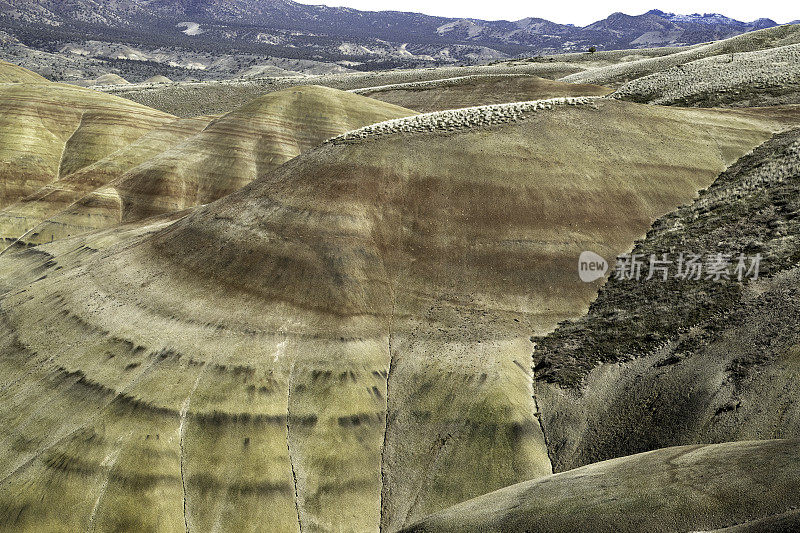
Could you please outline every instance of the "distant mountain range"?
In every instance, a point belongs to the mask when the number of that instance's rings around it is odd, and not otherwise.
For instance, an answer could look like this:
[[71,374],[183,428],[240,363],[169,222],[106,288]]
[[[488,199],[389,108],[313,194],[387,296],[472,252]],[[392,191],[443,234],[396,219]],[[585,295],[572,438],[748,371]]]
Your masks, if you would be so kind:
[[[176,68],[207,70],[221,56],[252,54],[256,64],[259,58],[281,58],[315,62],[365,70],[394,67],[483,62],[514,57],[596,49],[605,50],[695,44],[777,25],[767,18],[745,23],[717,14],[678,15],[655,10],[636,16],[614,13],[607,18],[584,27],[558,24],[539,18],[527,18],[516,21],[491,21],[437,17],[413,13],[360,11],[347,8],[306,5],[284,0],[0,0],[0,41],[14,41],[30,49],[114,60],[135,60],[161,63]],[[133,53],[114,51],[109,53],[109,43],[133,48]],[[186,61],[180,50],[208,56]]]

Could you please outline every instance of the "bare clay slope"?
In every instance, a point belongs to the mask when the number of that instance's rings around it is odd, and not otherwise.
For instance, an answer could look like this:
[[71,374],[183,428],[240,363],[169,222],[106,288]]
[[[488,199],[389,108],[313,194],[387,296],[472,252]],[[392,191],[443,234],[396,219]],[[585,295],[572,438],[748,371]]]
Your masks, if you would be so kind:
[[[47,242],[70,235],[119,224],[122,205],[119,195],[107,186],[117,181],[127,172],[200,132],[209,124],[213,117],[200,117],[189,119],[174,119],[149,131],[133,142],[78,170],[58,178],[32,193],[0,210],[0,235],[6,244],[3,248],[14,243],[26,244]],[[54,224],[42,224],[52,219]]]
[[529,75],[498,74],[494,75],[477,75],[422,82],[412,82],[353,90],[352,92],[422,112],[427,112],[475,106],[573,96],[603,96],[611,92],[611,89],[595,85],[565,83]]
[[163,220],[3,254],[0,266],[0,526],[20,530],[251,530],[358,531],[393,530],[464,500],[552,472],[544,439],[535,412],[530,367],[531,331],[546,333],[563,319],[583,315],[597,288],[574,279],[574,260],[583,249],[594,249],[610,256],[630,248],[656,218],[690,199],[728,165],[784,125],[754,113],[672,109],[596,99],[484,108],[409,118],[347,135],[300,156],[240,190],[173,223]]
[[590,465],[575,470],[512,486],[463,503],[431,516],[404,531],[418,533],[504,533],[538,531],[571,533],[577,531],[607,532],[612,533],[695,531],[780,532],[796,531],[800,521],[796,509],[799,504],[800,474],[797,457],[800,450],[800,441],[779,440],[730,443],[706,446],[697,445],[665,449]]
[[[633,252],[644,257],[683,250],[704,253],[763,253],[764,259],[758,281],[671,280],[609,281],[585,318],[564,324],[552,334],[536,341],[536,394],[554,468],[562,473],[505,488],[434,514],[407,530],[416,532],[479,531],[726,531],[735,532],[796,531],[800,524],[797,495],[800,472],[797,441],[768,439],[797,438],[799,414],[797,385],[800,325],[797,301],[800,221],[800,131],[792,131],[770,140],[722,174],[698,201],[659,220]],[[741,441],[708,446],[696,443],[728,441]]]
[[19,200],[61,177],[80,170],[132,142],[150,130],[175,119],[171,115],[142,106],[121,98],[67,85],[50,83],[42,84],[19,83],[0,85],[0,208]]
[[46,83],[49,81],[41,76],[29,70],[8,62],[0,60],[0,83]]
[[412,115],[413,111],[337,90],[320,87],[299,87],[263,96],[224,116],[177,120],[153,131],[138,142],[46,187],[0,213],[0,229],[7,240],[19,239],[20,244],[39,244],[97,229],[208,203],[231,193],[297,155],[331,137],[353,129],[384,120]]
[[265,95],[215,120],[198,135],[131,171],[115,187],[123,201],[123,220],[129,221],[210,202],[229,194],[329,138],[373,123],[414,115],[414,111],[368,98],[321,86],[300,86]]

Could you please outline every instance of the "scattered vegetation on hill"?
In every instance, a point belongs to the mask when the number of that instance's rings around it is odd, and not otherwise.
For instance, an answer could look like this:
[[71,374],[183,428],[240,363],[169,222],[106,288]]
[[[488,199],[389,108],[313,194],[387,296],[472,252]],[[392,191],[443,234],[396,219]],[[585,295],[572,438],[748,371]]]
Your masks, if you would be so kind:
[[300,77],[279,77],[238,80],[135,85],[123,87],[107,87],[103,90],[182,117],[228,112],[266,93],[300,85],[319,85],[344,90],[349,90],[383,85],[434,80],[471,75],[501,74],[534,75],[550,79],[580,70],[581,68],[563,64],[526,64],[515,66],[477,66],[379,71]]
[[[778,135],[727,169],[695,202],[659,219],[631,252],[645,263],[669,253],[671,274],[665,281],[659,273],[648,281],[646,264],[639,280],[611,276],[584,317],[561,324],[552,334],[537,337],[533,359],[536,396],[554,470],[559,472],[603,460],[678,445],[728,441],[800,438],[800,389],[797,378],[800,344],[800,129]],[[684,272],[692,255],[701,255],[701,274],[682,279],[676,277],[681,252],[685,255]],[[737,271],[741,256],[748,270],[760,256],[756,279],[753,272],[740,280]],[[714,269],[710,260],[722,254],[722,268]]]
[[708,107],[727,105],[754,105],[800,103],[800,43],[772,49],[713,56],[681,65],[631,81],[619,88],[611,97],[625,100],[662,105],[697,106]]
[[423,112],[428,112],[477,106],[539,100],[559,97],[602,96],[610,93],[611,89],[599,86],[586,84],[573,84],[546,79],[531,75],[507,74],[487,74],[466,76],[436,80],[395,84],[351,90],[353,92]]
[[785,25],[740,35],[704,45],[692,47],[682,51],[660,57],[647,58],[584,71],[566,76],[560,80],[574,83],[591,83],[609,86],[618,86],[632,80],[694,61],[710,57],[769,49],[800,43],[800,25]]
[[[564,323],[553,334],[536,338],[537,347],[534,357],[536,379],[566,387],[579,387],[584,377],[597,365],[630,360],[650,353],[693,329],[701,328],[705,333],[683,338],[686,350],[695,351],[697,342],[725,326],[732,313],[740,307],[747,281],[682,280],[678,279],[622,280],[612,277],[600,291],[585,317]],[[800,260],[800,130],[778,135],[724,172],[696,202],[658,220],[643,241],[639,242],[631,253],[647,258],[682,252],[722,253],[734,256],[762,253],[761,277],[770,277],[796,265]],[[684,350],[676,349],[679,358]]]
[[452,87],[469,86],[474,85],[470,82],[483,81],[504,81],[523,77],[536,78],[535,76],[529,75],[507,74],[487,74],[483,75],[478,74],[474,75],[461,76],[450,78],[392,84],[354,89],[350,91],[359,94],[371,96],[375,93],[392,90],[421,91],[432,89],[442,89]]

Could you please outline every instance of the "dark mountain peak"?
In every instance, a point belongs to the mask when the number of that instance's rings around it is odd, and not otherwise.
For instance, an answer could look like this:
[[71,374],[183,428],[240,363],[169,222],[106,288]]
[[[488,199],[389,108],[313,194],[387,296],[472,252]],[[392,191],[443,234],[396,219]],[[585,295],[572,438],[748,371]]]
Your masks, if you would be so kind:
[[765,29],[779,25],[774,20],[767,18],[760,18],[751,22],[750,25],[753,30],[760,29]]
[[[252,54],[303,61],[307,60],[362,69],[431,66],[439,64],[466,63],[563,52],[585,51],[591,47],[604,50],[696,44],[773,26],[774,22],[766,18],[746,24],[717,14],[677,15],[654,9],[638,16],[617,12],[586,27],[559,24],[535,16],[513,21],[486,21],[477,19],[437,17],[416,13],[393,11],[361,11],[349,8],[302,4],[291,0],[0,0],[0,26],[7,35],[41,49],[69,47],[82,50],[87,39],[102,45],[92,45],[116,62],[124,61],[112,50],[118,46],[131,46],[138,57],[157,56],[161,48],[227,55]],[[128,69],[132,61],[114,68]]]
[[641,15],[628,15],[618,12],[612,14],[605,19],[586,27],[591,30],[621,32],[626,34],[636,32],[654,32],[692,30],[697,36],[704,35],[710,40],[717,35],[730,35],[730,32],[741,32],[769,28],[777,25],[773,20],[764,18],[748,23],[736,20],[718,13],[711,13],[677,14],[656,9],[652,9]]
[[643,32],[652,31],[663,31],[675,27],[668,19],[651,11],[641,15],[630,15],[620,12],[615,12],[605,19],[594,23],[585,28],[595,30],[608,30],[620,32],[628,32],[639,31]]

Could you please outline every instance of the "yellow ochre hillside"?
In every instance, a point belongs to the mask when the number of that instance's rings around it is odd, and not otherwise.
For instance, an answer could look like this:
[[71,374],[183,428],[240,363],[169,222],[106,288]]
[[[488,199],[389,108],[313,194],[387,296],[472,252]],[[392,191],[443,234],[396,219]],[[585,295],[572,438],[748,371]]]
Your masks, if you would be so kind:
[[[71,172],[62,171],[58,179],[0,211],[0,234],[9,243],[19,239],[21,243],[36,244],[155,215],[179,210],[210,202],[227,195],[326,139],[375,122],[415,114],[410,110],[334,89],[310,86],[269,93],[238,109],[222,116],[187,119],[167,119],[137,140],[91,164]],[[42,137],[30,141],[33,147]],[[104,94],[85,91],[108,99]]]
[[[196,173],[175,179],[156,171],[137,188],[115,185],[133,217],[200,203],[244,183],[217,179],[261,175],[244,188],[188,214],[178,213],[0,255],[0,523],[11,529],[210,531],[340,531],[396,530],[462,501],[553,472],[532,393],[530,334],[550,331],[559,321],[584,314],[598,287],[577,281],[573,265],[581,250],[593,249],[610,258],[629,249],[657,218],[691,199],[728,165],[794,120],[797,110],[753,111],[683,110],[594,98],[566,99],[411,116],[343,135],[276,168],[277,163],[303,150],[327,121],[308,116],[328,90],[314,88],[261,99],[247,113],[272,108],[256,139],[238,135],[230,116],[211,123],[199,136],[214,153],[244,152],[215,163],[180,145],[168,151],[185,154]],[[285,123],[302,111],[309,123],[279,137],[267,125]],[[339,117],[341,109],[363,97],[336,94],[323,116]],[[215,147],[220,130],[232,141]],[[390,116],[404,111],[373,106]],[[144,213],[137,205],[159,205]]]
[[175,120],[172,116],[120,98],[73,86],[52,83],[40,84],[18,83],[14,84],[0,84],[0,101],[3,107],[0,116],[0,208],[16,202],[59,179],[83,168],[126,146],[154,128]]
[[29,70],[8,62],[0,60],[0,84],[7,83],[48,83],[47,79]]

